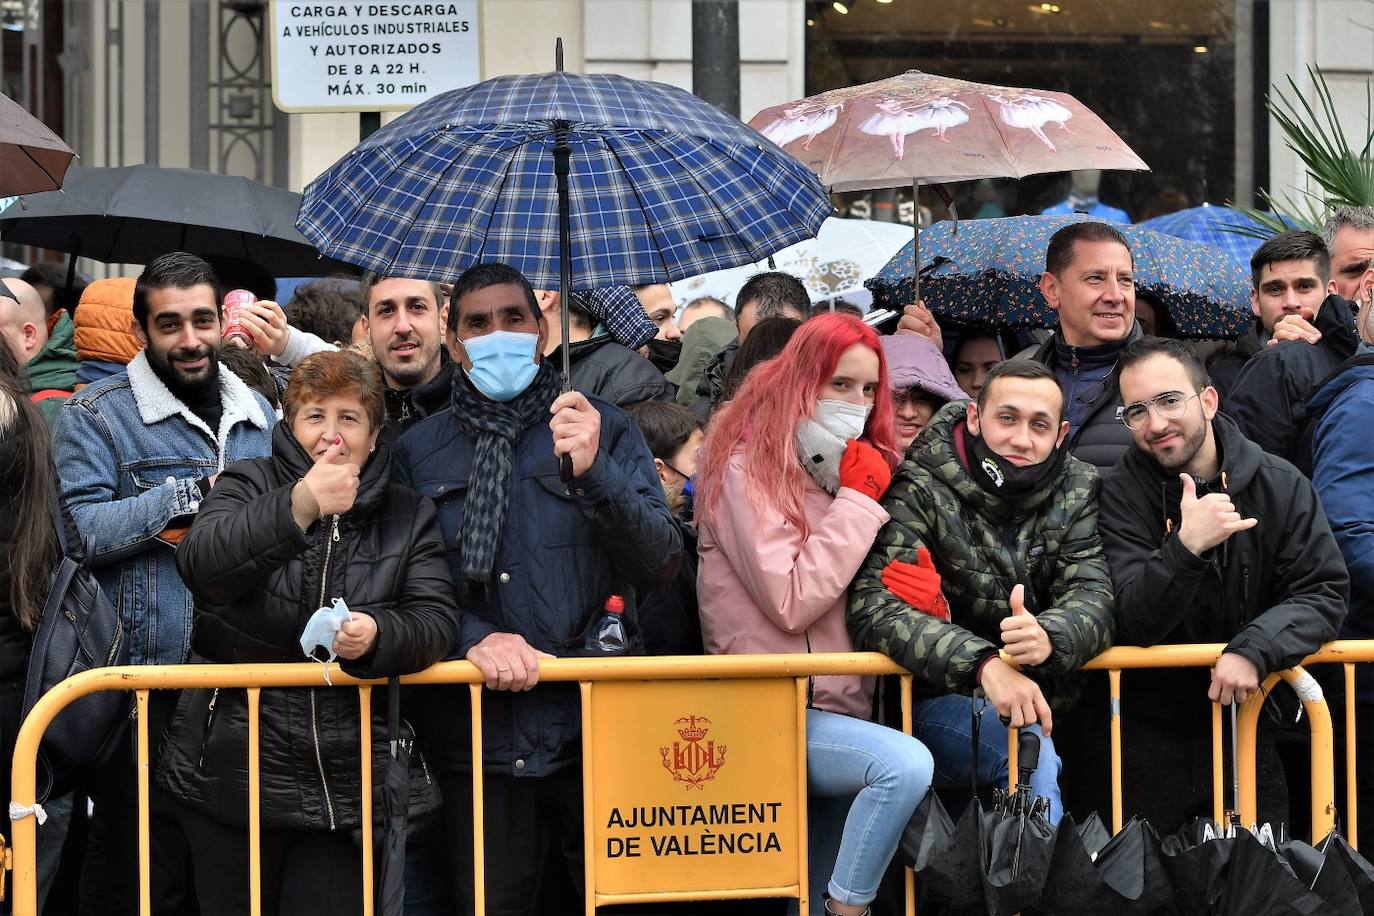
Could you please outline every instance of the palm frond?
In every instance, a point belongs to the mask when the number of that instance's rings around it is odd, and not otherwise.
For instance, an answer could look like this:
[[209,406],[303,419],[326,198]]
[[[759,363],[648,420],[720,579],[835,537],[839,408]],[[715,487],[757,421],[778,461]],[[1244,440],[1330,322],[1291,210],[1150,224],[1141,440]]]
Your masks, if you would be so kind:
[[1316,94],[1316,105],[1307,99],[1291,76],[1287,78],[1288,92],[1278,89],[1266,98],[1266,108],[1283,133],[1285,145],[1299,157],[1315,190],[1299,189],[1296,196],[1260,190],[1258,195],[1269,210],[1241,207],[1232,207],[1254,223],[1239,222],[1223,227],[1225,231],[1251,238],[1267,238],[1274,233],[1296,228],[1319,232],[1328,212],[1342,206],[1374,206],[1374,101],[1367,83],[1364,138],[1359,150],[1352,149],[1323,72],[1317,67],[1308,67]]

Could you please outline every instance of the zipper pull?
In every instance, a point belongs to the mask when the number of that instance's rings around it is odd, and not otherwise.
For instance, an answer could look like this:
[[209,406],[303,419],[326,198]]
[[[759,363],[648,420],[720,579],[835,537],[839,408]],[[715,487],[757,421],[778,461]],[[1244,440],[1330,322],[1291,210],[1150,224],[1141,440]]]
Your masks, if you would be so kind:
[[339,518],[336,514],[334,517],[333,515],[331,534],[332,541],[336,543],[340,541],[339,534]]

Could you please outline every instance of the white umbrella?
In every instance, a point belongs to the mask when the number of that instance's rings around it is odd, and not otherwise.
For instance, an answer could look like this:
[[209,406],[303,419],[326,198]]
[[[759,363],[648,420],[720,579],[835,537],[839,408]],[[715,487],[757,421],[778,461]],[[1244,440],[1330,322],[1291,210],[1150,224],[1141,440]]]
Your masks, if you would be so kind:
[[753,274],[773,269],[792,274],[805,284],[813,302],[841,298],[866,310],[873,298],[863,285],[864,281],[873,276],[911,239],[911,229],[903,224],[831,217],[825,220],[816,238],[796,243],[773,256],[773,268],[765,261],[710,273],[670,284],[670,290],[679,307],[701,296],[713,296],[734,307],[736,293]]

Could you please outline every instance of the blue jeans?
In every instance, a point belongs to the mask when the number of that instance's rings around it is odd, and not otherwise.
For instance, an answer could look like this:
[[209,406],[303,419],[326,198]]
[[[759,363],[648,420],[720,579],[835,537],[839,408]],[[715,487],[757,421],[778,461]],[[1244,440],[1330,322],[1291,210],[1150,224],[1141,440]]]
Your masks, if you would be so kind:
[[[969,786],[974,779],[971,743],[973,703],[981,706],[976,781],[978,786],[1008,786],[1008,729],[1001,721],[995,707],[985,700],[957,694],[947,695],[915,702],[913,710],[913,733],[930,749],[935,761],[934,786],[939,789]],[[1064,810],[1058,784],[1061,763],[1050,738],[1045,737],[1037,724],[1028,728],[1042,739],[1038,767],[1031,774],[1030,785],[1033,792],[1049,801],[1049,821],[1056,826]]]
[[[859,719],[815,709],[807,709],[807,773],[809,794],[827,797],[854,797],[845,817],[827,889],[831,898],[842,904],[865,905],[872,901],[908,821],[931,785],[934,764],[930,753],[919,741],[896,730]],[[833,844],[833,838],[816,838],[817,850]]]

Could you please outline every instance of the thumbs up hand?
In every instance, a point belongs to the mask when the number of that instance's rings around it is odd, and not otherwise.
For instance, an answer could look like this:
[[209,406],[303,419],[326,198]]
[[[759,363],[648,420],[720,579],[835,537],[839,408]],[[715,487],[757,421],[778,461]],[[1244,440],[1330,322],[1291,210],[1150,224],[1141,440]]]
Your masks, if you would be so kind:
[[1198,498],[1194,479],[1189,474],[1180,474],[1182,489],[1178,535],[1181,544],[1193,554],[1199,556],[1224,542],[1234,533],[1255,527],[1258,522],[1253,518],[1243,518],[1236,509],[1229,495],[1222,493],[1214,493]]
[[885,587],[897,597],[917,610],[945,621],[951,620],[948,603],[941,589],[941,578],[926,547],[919,546],[917,552],[915,564],[893,559],[884,569],[881,578]]
[[1002,620],[1000,626],[1002,640],[1005,651],[1020,666],[1032,666],[1041,664],[1051,656],[1052,646],[1048,634],[1031,613],[1026,609],[1024,599],[1024,585],[1018,584],[1012,589],[1009,599],[1011,615]]

